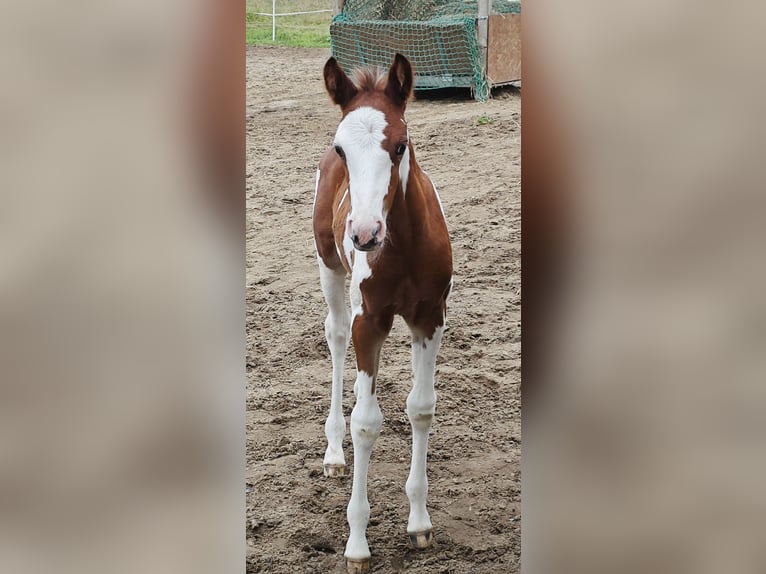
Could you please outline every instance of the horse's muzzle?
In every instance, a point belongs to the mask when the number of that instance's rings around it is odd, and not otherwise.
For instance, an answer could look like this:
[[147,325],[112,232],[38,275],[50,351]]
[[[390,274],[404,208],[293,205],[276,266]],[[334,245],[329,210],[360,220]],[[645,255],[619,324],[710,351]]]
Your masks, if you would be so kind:
[[355,224],[349,221],[348,230],[349,236],[355,248],[361,251],[373,251],[382,245],[385,234],[384,224],[380,219],[375,219],[370,222],[362,224]]
[[364,244],[360,244],[359,237],[354,235],[352,238],[352,242],[355,248],[355,249],[366,252],[372,251],[376,249],[382,245],[382,241],[375,237],[371,238],[368,242]]

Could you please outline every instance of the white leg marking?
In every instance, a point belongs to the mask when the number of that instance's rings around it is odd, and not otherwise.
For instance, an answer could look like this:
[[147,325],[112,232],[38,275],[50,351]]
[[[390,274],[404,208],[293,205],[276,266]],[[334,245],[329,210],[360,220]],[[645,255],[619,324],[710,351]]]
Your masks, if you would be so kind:
[[428,438],[435,410],[436,398],[434,386],[435,363],[443,332],[443,327],[437,327],[431,339],[425,339],[414,332],[412,342],[413,387],[407,398],[407,413],[411,424],[413,446],[411,468],[406,484],[406,492],[410,502],[410,511],[407,529],[408,534],[430,531],[432,526],[426,506],[428,483],[426,472],[426,462]]
[[363,371],[358,371],[355,386],[357,390],[356,403],[351,415],[351,431],[354,449],[354,465],[352,494],[347,510],[347,516],[350,532],[345,551],[344,556],[351,559],[366,559],[371,557],[365,534],[370,515],[370,507],[367,495],[367,479],[371,450],[380,433],[383,419],[376,396],[372,394],[373,376]]
[[350,337],[350,320],[345,301],[344,285],[345,273],[343,269],[334,271],[330,269],[323,263],[322,259],[318,257],[321,287],[329,310],[325,323],[325,333],[332,360],[332,389],[330,411],[325,424],[325,432],[328,444],[324,458],[324,465],[332,465],[345,466],[342,444],[346,429],[345,422],[342,411],[343,379],[343,368]]
[[[354,386],[356,403],[351,415],[351,431],[354,450],[354,465],[352,493],[347,512],[350,533],[344,554],[346,558],[357,559],[369,559],[370,553],[365,534],[370,514],[370,510],[367,494],[367,476],[371,451],[375,441],[379,435],[382,424],[382,414],[379,408],[376,395],[372,395],[373,375],[362,371],[358,371]],[[373,274],[367,260],[367,253],[357,252],[353,264],[350,293],[352,320],[363,313],[361,283]]]

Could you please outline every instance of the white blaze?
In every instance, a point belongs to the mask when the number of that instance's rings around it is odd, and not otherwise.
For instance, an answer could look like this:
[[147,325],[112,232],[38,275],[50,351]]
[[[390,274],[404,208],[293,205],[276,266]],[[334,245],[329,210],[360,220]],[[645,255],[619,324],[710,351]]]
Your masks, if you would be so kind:
[[391,174],[392,162],[388,154],[381,145],[385,139],[384,130],[388,125],[382,112],[370,107],[361,107],[349,113],[340,123],[335,138],[335,145],[343,148],[349,175],[349,191],[351,198],[351,208],[350,217],[354,224],[370,222],[377,219],[385,222],[386,215],[383,208],[384,199],[388,192]]

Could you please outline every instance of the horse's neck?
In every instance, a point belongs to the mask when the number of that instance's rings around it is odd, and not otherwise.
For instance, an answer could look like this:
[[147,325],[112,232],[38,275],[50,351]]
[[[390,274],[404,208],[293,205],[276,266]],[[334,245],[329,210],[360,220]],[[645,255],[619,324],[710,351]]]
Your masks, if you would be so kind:
[[427,202],[425,196],[426,190],[422,185],[427,178],[415,160],[414,154],[411,154],[406,190],[402,188],[401,181],[396,191],[397,196],[394,201],[388,219],[389,228],[395,235],[399,243],[407,243],[422,230],[422,224],[427,208]]

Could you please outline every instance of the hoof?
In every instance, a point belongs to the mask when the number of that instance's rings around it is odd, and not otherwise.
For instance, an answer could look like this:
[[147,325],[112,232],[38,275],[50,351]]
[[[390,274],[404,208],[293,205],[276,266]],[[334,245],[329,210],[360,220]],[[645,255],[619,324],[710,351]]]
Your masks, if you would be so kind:
[[346,466],[338,464],[324,464],[324,477],[341,477],[346,475]]
[[348,574],[366,574],[370,572],[370,559],[350,559],[346,558],[346,566]]
[[430,547],[433,541],[433,535],[431,530],[419,532],[412,533],[408,533],[409,541],[411,546],[416,549],[424,549]]

